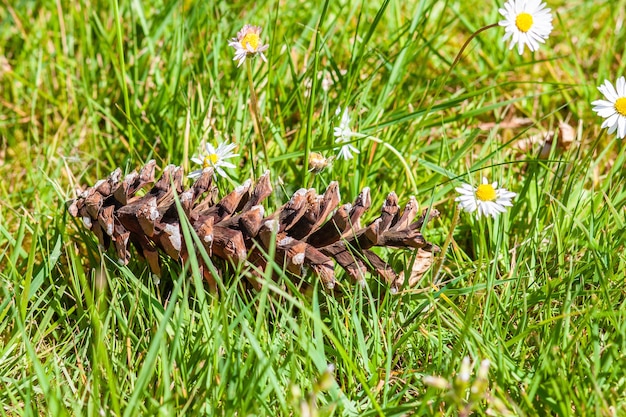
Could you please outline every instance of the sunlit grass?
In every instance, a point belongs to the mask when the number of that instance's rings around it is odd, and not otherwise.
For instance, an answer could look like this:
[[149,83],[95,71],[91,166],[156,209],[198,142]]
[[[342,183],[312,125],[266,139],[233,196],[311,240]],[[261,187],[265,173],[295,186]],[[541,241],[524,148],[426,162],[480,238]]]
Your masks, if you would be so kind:
[[[463,415],[466,404],[449,389],[426,385],[423,377],[435,376],[454,383],[469,356],[473,384],[483,359],[489,359],[488,389],[473,406],[478,415],[626,415],[625,222],[624,143],[600,130],[601,119],[591,109],[591,101],[602,98],[596,87],[625,73],[626,62],[622,58],[626,2],[552,1],[554,31],[537,53],[509,51],[501,28],[490,28],[473,38],[452,71],[448,71],[465,41],[476,31],[499,20],[498,3],[443,1],[306,2],[82,1],[75,4],[45,0],[38,3],[4,1],[0,18],[0,415],[310,415],[408,415]],[[277,264],[270,265],[281,278],[251,293],[244,284],[249,266],[228,272],[217,295],[208,292],[194,259],[185,265],[163,258],[163,277],[155,278],[138,255],[123,267],[112,252],[102,252],[95,237],[67,213],[65,202],[119,166],[126,174],[155,158],[160,169],[170,163],[197,170],[190,158],[204,140],[235,143],[240,156],[217,183],[222,193],[269,168],[277,192],[263,204],[272,211],[302,186],[321,190],[337,179],[344,203],[352,200],[364,186],[372,189],[371,219],[391,190],[404,202],[414,194],[422,208],[434,207],[443,214],[423,230],[428,240],[446,248],[417,286],[393,295],[373,276],[364,289],[338,276],[347,295],[336,298],[318,287],[302,295]],[[463,182],[478,183],[483,175],[517,193],[512,209],[493,220],[462,213],[455,220],[455,188]],[[265,144],[260,141],[250,107],[251,91],[245,65],[238,69],[228,42],[245,23],[262,26],[268,62],[252,60],[251,72]],[[335,159],[320,173],[309,172],[307,158],[312,151],[334,158],[338,151],[333,130],[339,123],[336,108],[350,109],[355,159]],[[394,267],[409,273],[416,254],[407,250],[383,249]],[[188,227],[182,227],[188,243],[197,238]],[[334,365],[333,381],[328,383],[328,364]]]

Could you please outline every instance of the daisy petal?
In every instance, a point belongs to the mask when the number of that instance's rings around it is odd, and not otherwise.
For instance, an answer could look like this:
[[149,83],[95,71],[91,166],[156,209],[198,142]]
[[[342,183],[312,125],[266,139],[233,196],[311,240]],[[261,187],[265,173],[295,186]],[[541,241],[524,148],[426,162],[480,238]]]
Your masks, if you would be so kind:
[[496,217],[500,213],[504,213],[507,207],[512,207],[511,201],[517,194],[504,188],[498,188],[498,182],[489,183],[486,177],[483,177],[481,184],[477,187],[465,183],[455,189],[460,195],[455,200],[464,211],[471,213],[476,212],[477,219],[484,216]]
[[596,100],[592,102],[592,110],[604,119],[601,128],[608,128],[608,134],[616,132],[619,139],[626,137],[626,79],[622,76],[618,78],[615,87],[610,81],[606,80],[597,89],[603,94],[605,99]]
[[503,41],[507,42],[510,38],[509,51],[516,46],[518,53],[522,55],[525,47],[534,52],[539,48],[540,44],[545,42],[552,30],[552,16],[548,7],[540,0],[507,0],[503,8],[499,8],[499,13],[505,18],[497,23],[506,29],[503,37]]

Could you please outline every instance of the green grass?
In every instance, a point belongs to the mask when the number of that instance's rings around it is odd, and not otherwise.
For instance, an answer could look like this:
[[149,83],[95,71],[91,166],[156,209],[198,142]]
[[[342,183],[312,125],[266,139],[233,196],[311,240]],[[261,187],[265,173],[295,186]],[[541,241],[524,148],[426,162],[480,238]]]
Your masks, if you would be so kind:
[[[499,20],[501,2],[457,1],[347,1],[201,2],[191,1],[2,1],[0,19],[0,415],[338,415],[465,415],[471,407],[479,415],[626,415],[626,292],[624,143],[600,130],[601,119],[592,112],[590,102],[601,97],[595,86],[624,74],[626,2],[552,1],[554,32],[537,53],[519,56],[502,42],[502,28],[490,28],[472,41],[457,66],[449,72],[458,50],[474,31]],[[402,204],[415,194],[422,207],[437,207],[442,216],[424,229],[427,239],[441,246],[450,236],[450,244],[417,286],[392,295],[372,277],[364,289],[339,276],[347,296],[336,299],[320,288],[302,296],[275,264],[281,280],[253,293],[243,290],[247,266],[226,275],[219,295],[209,293],[193,260],[184,266],[167,260],[159,283],[136,255],[127,266],[118,266],[114,252],[100,252],[96,238],[66,212],[65,202],[119,166],[126,173],[155,158],[160,169],[171,163],[195,170],[189,160],[203,138],[238,143],[238,167],[218,182],[222,193],[269,168],[277,190],[265,207],[273,210],[301,186],[321,189],[338,179],[343,202],[351,201],[365,185],[372,188],[372,219],[389,191],[396,190]],[[455,186],[478,181],[483,174],[518,193],[510,212],[495,219],[477,219],[463,212],[455,223]],[[228,42],[246,22],[263,26],[269,63],[252,62],[267,155],[254,131],[245,66],[237,69]],[[352,129],[381,140],[362,138],[353,143],[361,152],[353,161],[336,160],[320,174],[308,173],[304,155],[314,151],[333,156],[336,107],[351,108]],[[559,129],[560,121],[575,127],[576,140],[567,146],[519,148],[521,141]],[[397,268],[409,270],[415,254],[407,250],[383,250]],[[425,384],[424,376],[440,376],[454,385],[441,389]],[[464,356],[471,358],[471,379],[463,383],[459,376]],[[492,362],[486,379],[477,373],[482,359]],[[530,119],[528,126],[505,125],[513,116]],[[322,85],[324,76],[333,82],[326,92]],[[327,365],[335,364],[330,384]]]

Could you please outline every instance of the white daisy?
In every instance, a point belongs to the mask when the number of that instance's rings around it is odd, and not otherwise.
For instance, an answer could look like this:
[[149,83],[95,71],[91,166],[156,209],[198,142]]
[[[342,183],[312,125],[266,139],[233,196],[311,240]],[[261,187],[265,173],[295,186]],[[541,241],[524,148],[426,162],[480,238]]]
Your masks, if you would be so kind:
[[326,158],[320,153],[316,152],[312,152],[309,154],[308,165],[310,167],[309,171],[317,174],[323,171],[327,167],[331,164],[333,157]]
[[241,66],[247,57],[250,56],[259,55],[266,63],[267,60],[263,52],[269,48],[269,44],[263,45],[260,39],[261,27],[246,24],[237,34],[237,37],[230,40],[228,45],[235,48],[235,56],[232,60],[239,61],[237,67]]
[[499,21],[499,25],[505,27],[505,34],[502,40],[506,41],[511,38],[509,49],[511,49],[517,44],[518,53],[522,56],[525,44],[532,51],[538,50],[540,43],[544,43],[549,36],[552,29],[552,15],[549,8],[540,0],[509,0],[504,4],[504,8],[499,9],[499,13],[504,17],[504,20]]
[[598,87],[599,91],[603,94],[606,100],[597,100],[592,102],[593,107],[593,111],[597,112],[599,116],[606,118],[601,126],[602,128],[609,127],[608,133],[611,134],[617,131],[617,137],[621,139],[626,137],[626,80],[624,76],[618,78],[615,88],[607,79],[604,84]]
[[187,176],[190,178],[199,178],[205,168],[213,168],[215,173],[216,173],[223,177],[227,176],[226,172],[221,168],[235,168],[235,165],[224,160],[239,156],[231,151],[237,146],[233,144],[220,143],[216,149],[211,143],[206,143],[203,150],[202,146],[199,152],[199,156],[195,156],[191,158],[193,162],[202,166],[202,168],[194,171]]
[[[345,109],[341,117],[339,126],[334,128],[335,143],[343,143],[351,141],[352,136],[352,131],[349,125],[350,123],[350,118],[348,113],[348,109]],[[340,147],[338,158],[350,159],[354,158],[353,157],[352,153],[360,153],[360,151],[350,143],[347,143]],[[338,108],[335,114],[338,115],[341,113],[341,107]]]
[[517,194],[509,191],[504,188],[497,188],[497,181],[490,184],[484,176],[483,183],[477,187],[468,184],[464,184],[455,190],[461,195],[454,200],[458,201],[462,209],[470,213],[477,210],[477,218],[484,216],[491,216],[495,218],[497,214],[502,213],[506,211],[505,207],[512,206],[511,201]]

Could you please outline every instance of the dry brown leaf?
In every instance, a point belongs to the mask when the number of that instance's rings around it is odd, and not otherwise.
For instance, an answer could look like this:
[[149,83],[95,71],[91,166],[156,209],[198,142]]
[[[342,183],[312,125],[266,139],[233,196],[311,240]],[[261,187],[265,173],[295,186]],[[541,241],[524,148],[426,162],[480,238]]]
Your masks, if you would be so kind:
[[550,152],[554,135],[553,131],[545,133],[540,133],[523,138],[514,143],[517,150],[522,153],[530,153],[534,154],[539,150],[539,158],[544,159],[548,157]]
[[561,122],[559,125],[559,131],[560,133],[558,138],[558,142],[559,146],[566,150],[567,150],[576,139],[576,129],[565,122]]
[[487,122],[479,124],[478,128],[482,130],[490,130],[497,126],[502,129],[512,129],[529,126],[533,124],[533,122],[530,118],[513,117],[513,118],[499,122]]
[[409,287],[414,287],[423,279],[424,275],[433,263],[434,257],[433,253],[418,248],[415,261],[413,265],[409,279]]

